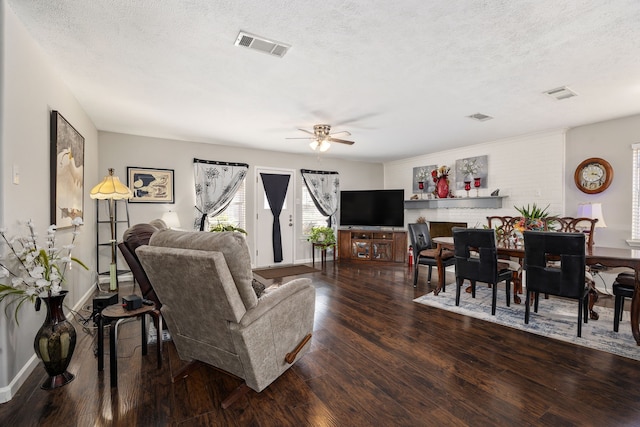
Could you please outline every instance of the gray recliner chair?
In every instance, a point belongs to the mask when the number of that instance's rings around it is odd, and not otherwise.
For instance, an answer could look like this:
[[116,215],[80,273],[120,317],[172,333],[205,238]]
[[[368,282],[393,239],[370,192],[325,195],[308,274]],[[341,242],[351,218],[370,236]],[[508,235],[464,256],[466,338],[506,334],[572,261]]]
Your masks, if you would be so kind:
[[259,393],[283,373],[309,349],[314,320],[315,290],[308,278],[295,279],[267,292],[258,298],[252,286],[253,273],[251,269],[249,250],[243,235],[232,232],[211,233],[162,230],[153,234],[148,244],[135,250],[162,304],[162,315],[166,320],[180,358],[193,362],[175,376],[174,380],[186,377],[197,361],[242,378],[245,382],[221,403],[224,409],[250,388]]

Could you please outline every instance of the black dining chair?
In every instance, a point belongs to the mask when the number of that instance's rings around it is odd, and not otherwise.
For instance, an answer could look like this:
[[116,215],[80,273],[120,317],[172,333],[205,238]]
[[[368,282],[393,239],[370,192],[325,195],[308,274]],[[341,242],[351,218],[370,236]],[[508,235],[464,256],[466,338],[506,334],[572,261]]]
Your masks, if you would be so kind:
[[619,274],[616,278],[612,286],[614,297],[615,295],[614,312],[614,321],[613,330],[618,333],[619,330],[619,324],[622,319],[625,298],[632,298],[635,292],[635,273],[628,273],[624,272]]
[[539,293],[559,296],[578,300],[578,323],[577,336],[581,338],[582,322],[587,323],[588,319],[588,285],[585,281],[585,267],[586,263],[585,246],[585,237],[583,233],[544,232],[540,231],[524,231],[524,238],[525,256],[524,267],[526,274],[525,324],[529,324],[530,312],[530,298],[534,294],[534,312],[538,312]]
[[[409,234],[415,257],[413,286],[417,287],[419,268],[421,265],[428,266],[427,284],[431,282],[432,268],[437,266],[437,257],[440,256],[444,268],[454,264],[453,253],[449,250],[443,250],[440,254],[438,248],[432,242],[428,225],[425,223],[410,223],[408,226]],[[442,290],[445,291],[444,284]]]
[[498,283],[504,281],[506,286],[506,304],[510,307],[510,291],[512,272],[506,265],[498,263],[495,231],[491,229],[474,229],[454,228],[453,230],[456,283],[456,306],[460,304],[461,287],[465,279],[470,281],[472,298],[475,298],[476,288],[476,281],[492,285],[492,306],[491,313],[495,316],[496,308]]

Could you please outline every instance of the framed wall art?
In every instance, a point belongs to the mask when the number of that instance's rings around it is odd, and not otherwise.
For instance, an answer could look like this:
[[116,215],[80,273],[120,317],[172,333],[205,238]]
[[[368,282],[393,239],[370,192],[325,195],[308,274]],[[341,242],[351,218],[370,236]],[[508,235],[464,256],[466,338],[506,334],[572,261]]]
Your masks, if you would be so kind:
[[133,193],[133,198],[130,199],[130,203],[174,203],[174,170],[170,169],[159,169],[135,167],[127,167],[127,184]]
[[54,110],[51,114],[50,131],[50,216],[51,224],[55,224],[59,228],[64,228],[72,226],[72,221],[76,218],[83,218],[84,198],[84,138],[59,112]]
[[[479,156],[461,159],[456,160],[455,169],[455,189],[460,190],[464,190],[465,185],[464,183],[465,179],[472,179],[480,178],[480,186],[478,188],[488,188],[487,175],[488,177],[488,158],[487,154],[482,156]],[[473,182],[471,187],[476,188],[474,184]]]
[[[437,168],[437,165],[428,165],[430,166],[416,167],[413,168],[413,175],[412,190],[413,194],[418,194],[425,193],[423,194],[433,193],[435,190],[435,184],[433,180],[431,175],[431,171]],[[423,183],[424,188],[422,191],[419,187],[419,183],[421,180]]]

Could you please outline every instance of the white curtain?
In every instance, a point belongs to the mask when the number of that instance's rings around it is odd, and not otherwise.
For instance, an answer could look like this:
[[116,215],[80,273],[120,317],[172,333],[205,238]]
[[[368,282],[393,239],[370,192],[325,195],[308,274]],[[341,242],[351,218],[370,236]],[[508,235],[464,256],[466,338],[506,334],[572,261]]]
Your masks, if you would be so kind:
[[234,163],[203,160],[194,158],[194,167],[196,200],[194,224],[194,229],[204,231],[207,217],[211,215],[215,216],[225,210],[232,200],[240,185],[246,176],[249,165],[244,163]]
[[337,211],[339,202],[339,173],[334,171],[318,171],[303,169],[301,171],[304,182],[317,208],[322,214],[328,216],[328,226],[331,227],[335,222],[335,215]]

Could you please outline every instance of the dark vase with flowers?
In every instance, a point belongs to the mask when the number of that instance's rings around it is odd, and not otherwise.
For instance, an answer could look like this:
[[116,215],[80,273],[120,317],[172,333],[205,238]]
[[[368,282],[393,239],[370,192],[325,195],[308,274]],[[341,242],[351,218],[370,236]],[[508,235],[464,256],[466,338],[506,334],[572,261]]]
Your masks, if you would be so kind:
[[63,301],[68,291],[62,291],[57,295],[39,298],[46,304],[47,312],[46,319],[36,335],[34,342],[34,349],[38,357],[43,361],[45,369],[49,377],[41,386],[42,389],[48,390],[60,387],[72,381],[76,377],[67,371],[70,362],[76,345],[76,332],[74,327],[66,318],[63,312]]

